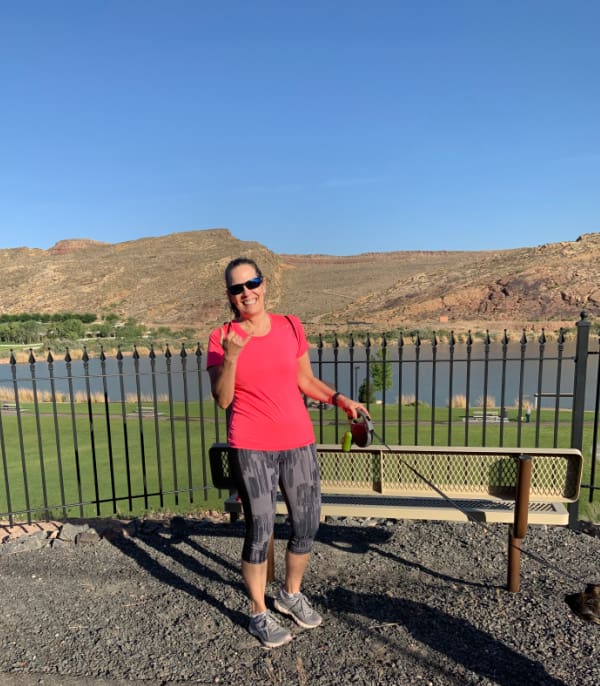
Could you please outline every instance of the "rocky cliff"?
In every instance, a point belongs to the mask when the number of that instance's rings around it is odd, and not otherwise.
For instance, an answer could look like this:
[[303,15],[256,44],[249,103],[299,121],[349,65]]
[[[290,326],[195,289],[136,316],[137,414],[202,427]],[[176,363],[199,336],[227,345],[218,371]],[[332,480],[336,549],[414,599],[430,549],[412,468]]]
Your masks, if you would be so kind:
[[0,270],[3,294],[0,313],[47,312],[114,312],[154,327],[193,328],[202,340],[211,327],[229,317],[223,282],[223,269],[231,258],[245,254],[257,260],[268,279],[269,306],[275,311],[294,312],[301,317],[310,333],[356,330],[386,331],[402,328],[497,330],[527,328],[552,330],[573,326],[584,309],[592,320],[600,314],[600,233],[585,234],[572,241],[501,251],[403,251],[342,256],[276,254],[260,243],[239,241],[226,228],[179,233],[112,244],[86,240],[61,241],[49,250],[22,248],[0,250]]

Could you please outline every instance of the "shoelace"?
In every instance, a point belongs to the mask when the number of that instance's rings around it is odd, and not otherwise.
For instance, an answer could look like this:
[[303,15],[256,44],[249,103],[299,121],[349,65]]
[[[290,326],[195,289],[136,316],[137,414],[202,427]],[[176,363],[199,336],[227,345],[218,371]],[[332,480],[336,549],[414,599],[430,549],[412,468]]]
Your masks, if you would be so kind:
[[293,607],[299,606],[299,610],[298,614],[302,613],[306,615],[312,614],[313,610],[307,598],[304,594],[300,593],[297,597],[295,595],[295,601],[292,606]]
[[261,619],[256,622],[257,628],[263,628],[267,629],[272,628],[278,628],[280,626],[275,617],[273,617],[271,613],[267,611]]

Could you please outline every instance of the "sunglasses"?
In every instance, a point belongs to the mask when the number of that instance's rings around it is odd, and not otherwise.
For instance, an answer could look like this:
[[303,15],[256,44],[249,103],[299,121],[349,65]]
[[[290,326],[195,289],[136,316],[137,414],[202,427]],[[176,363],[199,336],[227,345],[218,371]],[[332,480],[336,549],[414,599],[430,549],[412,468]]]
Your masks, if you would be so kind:
[[257,288],[261,285],[263,281],[263,277],[256,277],[252,279],[245,282],[246,283],[235,284],[228,286],[227,289],[230,295],[235,296],[240,295],[243,291],[245,286],[249,290],[253,290]]

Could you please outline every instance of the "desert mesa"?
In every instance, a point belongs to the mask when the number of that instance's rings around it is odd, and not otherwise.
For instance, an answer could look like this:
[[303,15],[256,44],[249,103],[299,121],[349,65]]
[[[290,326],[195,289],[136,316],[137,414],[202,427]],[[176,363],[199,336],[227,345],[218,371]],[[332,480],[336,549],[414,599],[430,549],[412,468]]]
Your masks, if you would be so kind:
[[344,256],[278,254],[258,242],[239,241],[228,229],[219,228],[176,233],[113,244],[84,239],[62,240],[48,250],[25,248],[0,249],[0,265],[3,289],[0,313],[96,312],[100,316],[113,313],[123,318],[131,317],[151,328],[192,329],[199,341],[204,341],[210,330],[230,317],[223,282],[223,271],[230,259],[243,255],[256,260],[268,280],[268,306],[271,311],[298,314],[309,334],[340,332],[444,331],[537,332],[572,328],[584,310],[593,322],[600,312],[600,233],[586,233],[571,241],[496,251],[395,251]]

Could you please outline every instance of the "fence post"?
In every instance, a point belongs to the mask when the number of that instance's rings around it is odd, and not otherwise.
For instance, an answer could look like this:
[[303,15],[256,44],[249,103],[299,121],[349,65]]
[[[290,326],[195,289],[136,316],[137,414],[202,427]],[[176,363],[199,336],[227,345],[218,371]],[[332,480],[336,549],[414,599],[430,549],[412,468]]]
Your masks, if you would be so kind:
[[[573,390],[573,398],[571,432],[571,447],[582,450],[585,406],[586,379],[589,344],[590,324],[586,312],[581,312],[580,319],[576,326],[577,330],[575,358],[575,366]],[[578,517],[578,501],[569,505],[569,527],[575,527]]]

